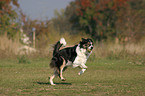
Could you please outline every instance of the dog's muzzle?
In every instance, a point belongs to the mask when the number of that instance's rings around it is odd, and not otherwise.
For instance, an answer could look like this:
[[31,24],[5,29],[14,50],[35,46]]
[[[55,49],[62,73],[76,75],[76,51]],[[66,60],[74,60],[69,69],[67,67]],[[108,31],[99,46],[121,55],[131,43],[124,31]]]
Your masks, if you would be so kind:
[[89,47],[88,49],[87,47],[87,51],[90,53],[92,51],[93,47]]
[[91,49],[87,49],[88,52],[90,53],[92,50]]

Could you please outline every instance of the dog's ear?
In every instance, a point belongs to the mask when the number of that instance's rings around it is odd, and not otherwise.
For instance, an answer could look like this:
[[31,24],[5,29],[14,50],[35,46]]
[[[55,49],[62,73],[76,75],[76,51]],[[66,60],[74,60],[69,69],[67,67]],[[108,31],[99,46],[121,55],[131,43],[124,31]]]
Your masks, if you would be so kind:
[[82,38],[82,41],[85,41],[87,39]]
[[87,39],[92,42],[93,42],[93,40],[89,38]]

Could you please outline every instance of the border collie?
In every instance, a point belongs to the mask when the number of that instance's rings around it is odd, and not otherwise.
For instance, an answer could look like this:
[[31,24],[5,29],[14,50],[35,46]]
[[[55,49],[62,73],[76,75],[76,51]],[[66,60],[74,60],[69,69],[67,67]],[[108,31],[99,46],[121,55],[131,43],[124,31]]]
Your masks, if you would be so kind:
[[78,42],[80,43],[72,47],[67,47],[63,49],[60,50],[61,45],[62,46],[65,46],[66,44],[66,42],[64,38],[61,38],[60,41],[57,42],[54,46],[53,57],[51,61],[50,66],[52,68],[54,68],[54,73],[51,77],[50,75],[50,84],[52,85],[56,85],[53,82],[53,78],[54,80],[55,76],[59,76],[62,81],[64,81],[67,79],[63,78],[62,73],[68,66],[72,66],[73,68],[78,67],[82,68],[81,69],[81,71],[77,74],[80,75],[86,71],[87,67],[85,64],[89,56],[91,55],[93,47],[93,42],[92,40],[88,38],[86,39],[82,38],[82,41]]

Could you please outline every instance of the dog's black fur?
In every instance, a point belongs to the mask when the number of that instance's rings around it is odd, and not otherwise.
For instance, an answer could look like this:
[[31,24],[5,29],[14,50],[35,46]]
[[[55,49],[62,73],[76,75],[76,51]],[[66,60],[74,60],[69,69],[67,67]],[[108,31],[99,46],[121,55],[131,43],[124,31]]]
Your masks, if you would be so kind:
[[[75,50],[76,50],[77,45],[73,46],[75,47],[69,47],[61,50],[56,53],[53,54],[55,54],[52,59],[50,65],[51,68],[57,67],[60,71],[60,67],[63,63],[62,64],[63,61],[62,56],[64,58],[66,63],[68,62],[68,60],[72,62],[74,61],[76,56],[77,56],[77,54]],[[55,52],[56,52],[56,51],[55,50]]]

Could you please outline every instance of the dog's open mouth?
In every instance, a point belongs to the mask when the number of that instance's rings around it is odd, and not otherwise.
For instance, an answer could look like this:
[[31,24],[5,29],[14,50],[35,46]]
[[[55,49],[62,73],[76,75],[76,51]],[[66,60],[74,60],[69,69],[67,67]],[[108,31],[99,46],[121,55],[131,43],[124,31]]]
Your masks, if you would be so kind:
[[91,49],[87,49],[88,52],[90,53],[92,50]]

